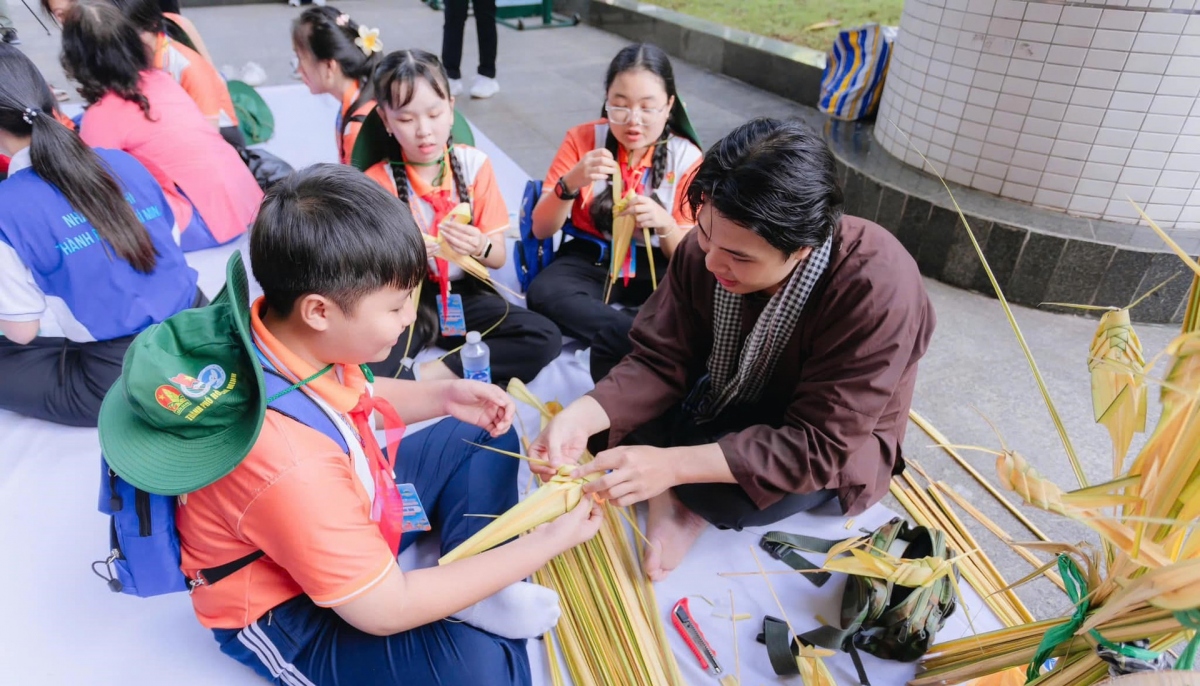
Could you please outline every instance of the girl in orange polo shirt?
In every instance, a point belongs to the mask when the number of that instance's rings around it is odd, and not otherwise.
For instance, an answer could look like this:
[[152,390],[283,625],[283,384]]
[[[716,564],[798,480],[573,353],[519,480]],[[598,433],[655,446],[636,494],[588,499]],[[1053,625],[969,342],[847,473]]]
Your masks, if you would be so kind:
[[[652,293],[651,275],[641,229],[651,228],[656,274],[665,274],[667,261],[694,221],[681,207],[687,186],[703,155],[675,86],[672,67],[666,53],[652,44],[633,44],[621,50],[611,62],[606,77],[606,99],[603,118],[570,128],[544,180],[542,195],[533,212],[533,232],[540,240],[555,235],[568,220],[575,230],[572,239],[561,244],[554,261],[537,276],[527,290],[529,308],[552,319],[564,333],[591,347],[592,376],[598,380],[629,351],[628,334],[636,310]],[[611,301],[627,307],[617,311],[604,302],[603,296],[609,277],[613,197],[611,179],[616,172],[623,175],[623,187],[637,192],[629,210],[637,222],[632,260],[625,264],[612,290]]]
[[[367,175],[408,204],[421,231],[433,240],[428,241],[430,277],[423,286],[410,346],[407,333],[388,361],[372,366],[378,376],[399,374],[404,357],[412,357],[427,344],[455,351],[464,343],[466,331],[480,331],[491,350],[492,380],[504,387],[512,377],[528,382],[561,353],[562,335],[548,318],[508,303],[503,297],[438,254],[447,251],[473,257],[489,269],[500,269],[506,262],[504,231],[510,226],[508,213],[487,154],[471,146],[453,143],[454,102],[445,70],[436,56],[422,50],[403,50],[386,55],[373,77],[374,91],[379,98],[379,113],[390,135],[381,161],[365,171]],[[441,360],[423,364],[415,371],[419,379],[457,378],[463,376],[462,361],[456,351]],[[469,222],[450,217],[451,210],[464,203],[469,207]],[[452,324],[456,318],[464,324],[456,329]]]
[[368,34],[371,30],[361,26],[344,13],[331,6],[315,6],[307,9],[294,21],[292,31],[293,48],[297,56],[301,78],[313,94],[329,94],[342,102],[334,129],[341,164],[349,164],[356,140],[363,121],[376,105],[370,77],[382,56],[381,45],[377,38],[369,41],[359,33]]

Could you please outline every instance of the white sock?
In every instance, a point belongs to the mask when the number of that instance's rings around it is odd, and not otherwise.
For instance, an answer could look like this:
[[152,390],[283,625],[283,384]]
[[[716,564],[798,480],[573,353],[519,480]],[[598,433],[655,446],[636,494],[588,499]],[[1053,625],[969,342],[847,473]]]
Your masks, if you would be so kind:
[[491,596],[459,612],[451,617],[483,630],[508,639],[525,639],[541,636],[555,626],[561,614],[558,595],[553,589],[523,581],[510,585]]

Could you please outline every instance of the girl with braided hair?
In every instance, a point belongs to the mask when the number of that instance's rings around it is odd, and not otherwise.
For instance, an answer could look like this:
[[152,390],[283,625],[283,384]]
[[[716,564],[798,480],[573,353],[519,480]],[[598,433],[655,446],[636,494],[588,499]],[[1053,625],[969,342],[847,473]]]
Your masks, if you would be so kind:
[[363,122],[376,105],[374,92],[370,77],[383,56],[379,40],[365,41],[360,33],[369,34],[371,30],[358,24],[346,14],[330,5],[309,7],[294,21],[292,29],[293,48],[298,60],[298,71],[304,83],[314,95],[327,94],[337,98],[341,105],[335,125],[335,133],[340,163],[350,164],[352,152]]
[[176,241],[178,231],[170,206],[153,176],[133,157],[116,149],[90,149],[56,117],[54,96],[32,62],[15,48],[0,44],[0,155],[11,155],[10,176],[0,186],[0,360],[0,409],[71,426],[95,426],[102,398],[119,375],[125,351],[136,334],[199,301],[196,272],[188,266]]
[[[390,358],[371,367],[376,374],[392,376],[411,370],[419,380],[461,378],[464,372],[458,352],[411,369],[411,358],[428,344],[454,351],[464,343],[466,331],[481,331],[491,350],[492,380],[503,386],[514,377],[528,383],[561,352],[561,334],[551,321],[526,309],[510,305],[502,297],[439,254],[446,250],[473,257],[489,269],[500,269],[505,263],[504,231],[509,227],[508,213],[490,162],[482,150],[453,142],[454,102],[447,75],[436,55],[420,50],[402,50],[387,55],[374,73],[372,86],[378,100],[378,112],[390,137],[383,159],[365,173],[408,205],[421,231],[437,241],[428,241],[430,276],[421,290],[417,322],[401,338]],[[470,221],[460,221],[459,205],[466,205]],[[455,318],[466,326],[454,327]]]
[[[593,378],[598,379],[629,351],[628,334],[636,310],[652,292],[651,270],[647,263],[642,228],[651,228],[656,273],[665,274],[667,261],[694,221],[681,207],[690,179],[701,160],[702,152],[683,105],[676,92],[672,66],[665,52],[652,44],[633,44],[621,50],[611,62],[606,75],[606,99],[601,119],[574,127],[568,132],[544,180],[542,195],[532,215],[533,233],[542,240],[565,228],[572,240],[563,242],[552,263],[536,276],[528,290],[528,307],[549,317],[565,333],[592,347],[591,361]],[[626,211],[636,218],[635,245],[612,291],[611,300],[626,307],[622,312],[612,308],[602,299],[609,276],[613,198],[612,177],[619,172],[624,187],[637,193]]]

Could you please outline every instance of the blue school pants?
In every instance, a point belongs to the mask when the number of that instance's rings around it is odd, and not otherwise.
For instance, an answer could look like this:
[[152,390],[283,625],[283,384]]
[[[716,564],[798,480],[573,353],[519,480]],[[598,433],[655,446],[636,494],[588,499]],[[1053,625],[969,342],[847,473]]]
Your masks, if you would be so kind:
[[[530,686],[531,674],[524,641],[505,639],[461,623],[442,620],[383,638],[366,634],[341,619],[333,609],[317,607],[303,594],[280,605],[243,630],[213,629],[222,651],[274,683],[289,686],[331,685]],[[468,441],[515,452],[520,448],[514,430],[494,439],[484,431],[454,419],[446,419],[427,429],[402,439],[396,473],[397,483],[413,483],[435,529],[440,531],[443,555],[488,524],[490,520],[465,514],[500,514],[517,503],[517,460],[469,445]],[[421,534],[407,534],[401,542],[402,551]]]

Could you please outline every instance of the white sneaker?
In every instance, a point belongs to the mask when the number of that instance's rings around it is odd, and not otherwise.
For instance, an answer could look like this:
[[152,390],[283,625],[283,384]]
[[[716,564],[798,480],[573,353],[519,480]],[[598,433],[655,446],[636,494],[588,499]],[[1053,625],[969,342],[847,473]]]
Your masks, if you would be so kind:
[[262,66],[252,61],[245,64],[241,71],[241,80],[248,85],[252,87],[257,87],[263,85],[267,80],[267,75]]
[[316,6],[325,6],[326,4],[326,0],[313,0],[313,4]]
[[456,97],[462,93],[464,88],[462,79],[454,79],[449,79],[450,94],[452,97]]
[[221,67],[220,72],[223,78],[227,81],[239,80],[241,75],[233,65],[227,64]]
[[499,83],[496,79],[484,76],[478,76],[475,80],[470,90],[470,94],[472,98],[481,99],[486,99],[491,97],[498,93],[500,89]]
[[299,7],[300,5],[300,0],[288,0],[288,5],[292,7]]

